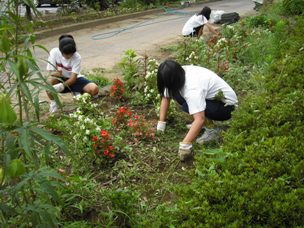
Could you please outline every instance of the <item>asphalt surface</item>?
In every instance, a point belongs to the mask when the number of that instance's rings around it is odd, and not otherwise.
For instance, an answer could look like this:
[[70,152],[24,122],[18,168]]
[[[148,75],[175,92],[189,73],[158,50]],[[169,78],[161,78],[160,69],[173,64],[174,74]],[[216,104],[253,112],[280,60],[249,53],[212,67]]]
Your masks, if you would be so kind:
[[[82,69],[89,69],[101,67],[107,69],[111,68],[120,61],[125,50],[132,49],[141,54],[146,54],[150,56],[161,47],[167,44],[181,39],[181,31],[184,24],[190,16],[200,11],[204,6],[208,6],[213,10],[222,10],[226,12],[237,12],[242,16],[250,14],[254,12],[253,8],[254,4],[252,0],[223,0],[221,1],[216,1],[203,4],[195,4],[179,10],[167,10],[160,13],[133,18],[111,23],[102,23],[99,25],[85,28],[69,33],[74,36],[77,44],[77,48],[82,57]],[[49,50],[54,47],[58,47],[58,35],[42,39],[37,41],[37,44],[43,45]],[[48,54],[41,50],[37,50],[35,54],[38,60],[38,63],[43,71],[46,66],[46,61]]]

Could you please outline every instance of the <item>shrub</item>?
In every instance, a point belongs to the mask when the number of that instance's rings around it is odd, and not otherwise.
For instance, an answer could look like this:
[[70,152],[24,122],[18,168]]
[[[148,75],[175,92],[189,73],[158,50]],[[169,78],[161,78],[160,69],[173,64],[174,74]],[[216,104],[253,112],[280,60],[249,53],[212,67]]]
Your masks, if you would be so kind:
[[304,13],[304,2],[301,0],[283,0],[283,12],[287,15],[299,15]]
[[[298,227],[303,226],[304,201],[303,162],[304,156],[303,151],[304,143],[301,139],[304,131],[303,72],[304,67],[301,38],[304,31],[304,18],[298,18],[293,23],[294,28],[288,24],[284,24],[290,33],[284,49],[280,49],[278,43],[274,43],[276,49],[275,58],[265,66],[261,72],[262,77],[252,77],[252,81],[258,80],[256,90],[248,94],[234,113],[229,130],[225,133],[223,151],[215,150],[221,154],[219,159],[209,160],[210,152],[203,148],[201,152],[196,158],[196,176],[192,178],[192,184],[176,188],[180,200],[164,207],[159,207],[163,214],[159,219],[154,218],[161,226],[167,224],[166,217],[170,218],[171,226],[186,227]],[[276,28],[273,37],[285,39],[287,35]],[[274,51],[271,49],[265,49],[265,54]]]

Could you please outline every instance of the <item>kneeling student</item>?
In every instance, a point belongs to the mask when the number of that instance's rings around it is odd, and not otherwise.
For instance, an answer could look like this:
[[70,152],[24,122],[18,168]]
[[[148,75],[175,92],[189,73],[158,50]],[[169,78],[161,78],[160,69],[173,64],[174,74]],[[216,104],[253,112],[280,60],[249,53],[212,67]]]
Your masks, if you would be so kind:
[[[221,78],[215,73],[208,69],[198,66],[189,65],[183,66],[176,62],[171,60],[167,60],[159,65],[157,76],[157,84],[159,93],[161,96],[161,101],[159,119],[157,126],[157,131],[165,131],[166,125],[166,116],[170,103],[171,98],[181,105],[183,110],[188,113],[193,117],[193,121],[189,130],[183,140],[179,145],[179,156],[182,161],[191,156],[192,143],[199,134],[205,122],[205,117],[211,120],[222,121],[227,120],[231,118],[231,114],[238,102],[236,94],[230,86]],[[210,131],[205,131],[201,137],[197,139],[197,143],[202,143],[206,138],[210,138]],[[220,96],[220,100],[216,98]]]
[[[72,92],[76,94],[83,93],[87,93],[93,96],[97,95],[99,91],[98,86],[94,83],[90,81],[80,74],[81,66],[81,58],[80,54],[76,50],[76,44],[72,35],[63,35],[59,37],[59,48],[53,48],[50,52],[48,60],[47,69],[50,73],[51,78],[50,81],[54,88],[57,92],[62,93]],[[49,92],[47,94],[51,101],[50,106],[49,112],[52,113],[56,112],[58,109],[58,105]]]
[[212,25],[208,22],[210,18],[211,10],[209,7],[204,7],[199,13],[194,15],[189,18],[183,27],[182,31],[182,35],[186,37],[188,36],[193,37],[198,37],[202,36],[204,26],[206,26],[212,33],[217,34],[219,33],[212,27]]

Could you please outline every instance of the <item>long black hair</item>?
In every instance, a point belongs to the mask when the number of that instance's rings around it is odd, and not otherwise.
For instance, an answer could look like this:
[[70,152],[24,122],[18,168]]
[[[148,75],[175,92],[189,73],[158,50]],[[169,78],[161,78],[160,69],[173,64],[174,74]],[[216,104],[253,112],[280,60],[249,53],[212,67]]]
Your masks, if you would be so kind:
[[164,94],[165,88],[168,90],[168,94],[170,98],[172,98],[177,97],[175,96],[179,94],[179,92],[183,87],[185,83],[185,72],[181,65],[178,63],[172,60],[165,60],[164,62],[159,65],[157,75],[157,81],[158,91],[159,93],[162,97],[166,94]]
[[208,20],[210,19],[211,9],[210,8],[206,6],[206,7],[203,8],[200,12],[199,14],[198,12],[198,15],[202,15],[203,16]]
[[61,35],[59,38],[59,50],[64,54],[74,54],[76,51],[76,44],[72,35]]

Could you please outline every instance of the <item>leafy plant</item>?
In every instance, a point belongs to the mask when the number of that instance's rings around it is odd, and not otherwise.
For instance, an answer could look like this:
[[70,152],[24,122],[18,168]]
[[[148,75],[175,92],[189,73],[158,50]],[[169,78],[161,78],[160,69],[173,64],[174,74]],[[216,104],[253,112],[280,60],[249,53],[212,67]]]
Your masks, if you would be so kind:
[[300,15],[304,13],[304,5],[303,1],[299,0],[283,0],[282,7],[283,5],[283,11],[284,11],[286,15]]
[[123,72],[123,79],[125,82],[126,90],[131,92],[132,91],[136,90],[141,87],[142,87],[143,82],[143,78],[141,76],[139,72],[139,65],[141,60],[137,55],[134,50],[129,49],[131,50],[126,50],[122,59],[119,65],[121,68]]
[[[54,94],[55,99],[58,101],[55,91],[47,82],[45,78],[40,71],[33,54],[33,50],[37,48],[44,48],[35,44],[35,37],[32,33],[32,28],[30,23],[25,24],[19,14],[19,7],[23,2],[35,12],[37,12],[32,1],[24,1],[12,0],[6,2],[7,10],[0,15],[1,19],[0,27],[1,31],[0,38],[0,46],[1,56],[0,60],[1,78],[0,86],[1,100],[0,147],[1,191],[1,224],[8,226],[42,226],[47,224],[52,227],[57,227],[60,211],[57,207],[58,199],[57,191],[61,186],[62,177],[55,171],[44,165],[48,164],[47,160],[51,147],[59,148],[63,151],[67,151],[64,142],[44,129],[42,125],[35,122],[40,120],[39,93],[42,90],[47,90]],[[11,101],[15,105],[11,106]]]
[[104,76],[104,69],[100,68],[95,68],[89,71],[85,72],[86,77],[91,81],[97,84],[100,88],[105,86],[109,84],[109,80]]

